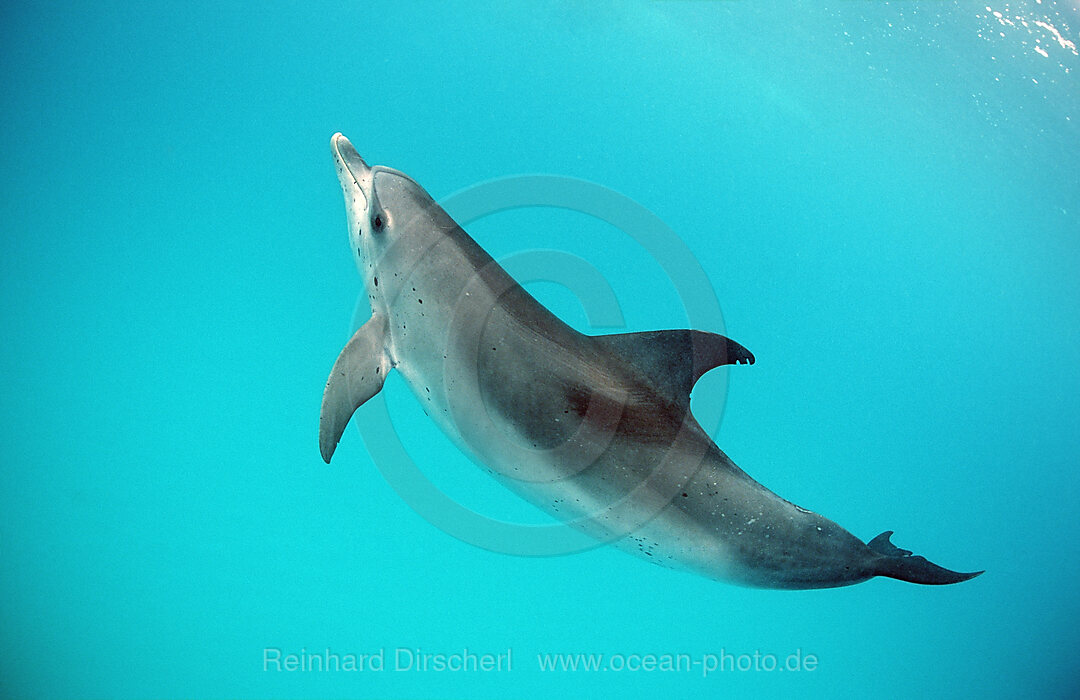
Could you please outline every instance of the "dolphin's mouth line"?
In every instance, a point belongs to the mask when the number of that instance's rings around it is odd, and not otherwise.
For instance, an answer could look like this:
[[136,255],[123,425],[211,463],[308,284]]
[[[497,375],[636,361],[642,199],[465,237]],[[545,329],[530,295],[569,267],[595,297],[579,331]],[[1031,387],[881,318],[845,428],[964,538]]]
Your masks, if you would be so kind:
[[[370,177],[371,169],[363,160],[347,138],[339,132],[333,135],[331,139],[332,152],[335,160],[351,178],[356,190],[364,197],[366,210],[368,197],[362,182]],[[343,181],[343,185],[349,184]],[[343,180],[343,176],[338,178]]]
[[371,169],[364,161],[348,139],[338,132],[331,139],[335,157],[341,162],[357,181],[361,180]]

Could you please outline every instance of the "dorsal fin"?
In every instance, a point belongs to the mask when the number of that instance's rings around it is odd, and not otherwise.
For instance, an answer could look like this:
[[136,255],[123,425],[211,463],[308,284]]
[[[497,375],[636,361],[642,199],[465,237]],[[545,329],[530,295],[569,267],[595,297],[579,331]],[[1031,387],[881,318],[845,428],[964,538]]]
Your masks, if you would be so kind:
[[722,365],[739,363],[754,364],[754,355],[738,343],[722,335],[700,331],[681,329],[594,336],[595,341],[639,370],[654,387],[680,405],[688,405],[691,390],[698,379],[709,370]]

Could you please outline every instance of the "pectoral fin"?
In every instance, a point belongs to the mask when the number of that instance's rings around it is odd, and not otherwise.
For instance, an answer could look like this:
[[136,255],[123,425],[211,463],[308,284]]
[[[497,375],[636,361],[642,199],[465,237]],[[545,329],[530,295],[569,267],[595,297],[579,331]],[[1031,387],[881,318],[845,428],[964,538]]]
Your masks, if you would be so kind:
[[390,364],[384,348],[384,339],[386,332],[386,322],[383,316],[375,315],[353,335],[341,352],[332,369],[324,391],[320,415],[319,443],[323,460],[329,463],[339,441],[349,420],[356,409],[381,390]]
[[597,336],[593,339],[638,369],[656,388],[681,405],[689,405],[690,393],[695,382],[709,370],[722,365],[754,362],[754,355],[738,343],[722,335],[692,330],[664,330]]

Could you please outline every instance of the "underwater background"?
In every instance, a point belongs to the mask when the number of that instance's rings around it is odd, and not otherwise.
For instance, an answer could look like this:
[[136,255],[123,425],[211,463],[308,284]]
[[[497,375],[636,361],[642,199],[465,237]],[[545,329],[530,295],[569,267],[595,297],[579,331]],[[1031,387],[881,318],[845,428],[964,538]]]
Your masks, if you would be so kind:
[[[906,697],[1074,697],[1080,693],[1077,502],[1080,498],[1080,14],[1076,0],[948,2],[318,2],[298,3],[5,3],[0,13],[1,314],[6,339],[0,350],[0,697],[220,697]],[[864,540],[895,529],[894,542],[951,569],[988,571],[965,584],[931,588],[880,578],[849,588],[795,592],[745,589],[654,566],[607,547],[565,557],[512,557],[467,544],[427,521],[389,483],[353,426],[327,467],[316,442],[321,389],[349,330],[361,282],[351,258],[328,138],[340,129],[369,161],[406,171],[438,199],[506,175],[551,174],[603,185],[654,212],[694,254],[724,310],[724,332],[755,352],[757,364],[713,371],[694,390],[694,410],[724,416],[715,440],[750,475],[784,497],[834,520]],[[678,279],[617,227],[569,208],[531,207],[485,215],[467,229],[495,257],[548,250],[589,263],[612,286],[628,331],[686,325]],[[383,390],[396,433],[427,479],[467,509],[509,522],[542,523],[545,517],[479,471],[436,430],[398,376]],[[586,300],[534,265],[529,290],[580,331],[615,332],[590,326]],[[424,654],[478,658],[466,671],[419,667]],[[366,656],[364,670],[312,668],[331,657]],[[479,669],[481,655],[499,658],[499,669]]]

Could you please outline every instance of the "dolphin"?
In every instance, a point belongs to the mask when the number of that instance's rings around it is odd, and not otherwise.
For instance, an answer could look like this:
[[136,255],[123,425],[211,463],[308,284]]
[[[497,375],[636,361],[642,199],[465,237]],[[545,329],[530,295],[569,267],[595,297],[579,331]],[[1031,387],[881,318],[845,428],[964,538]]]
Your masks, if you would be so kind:
[[751,478],[719,449],[690,413],[690,393],[697,379],[712,368],[728,364],[753,364],[754,356],[737,342],[710,332],[685,329],[589,336],[570,328],[520,287],[412,178],[394,169],[368,166],[344,135],[336,133],[330,144],[346,205],[350,246],[365,284],[371,315],[344,347],[333,366],[322,399],[319,434],[321,455],[328,464],[354,411],[380,391],[390,370],[399,372],[433,420],[471,458],[522,497],[580,531],[658,564],[741,585],[787,590],[846,586],[881,576],[922,584],[952,584],[978,576],[949,570],[891,544],[889,530],[865,543],[834,522],[785,500]]

